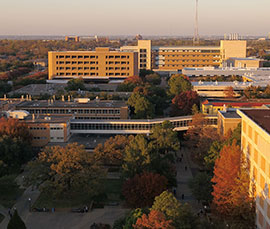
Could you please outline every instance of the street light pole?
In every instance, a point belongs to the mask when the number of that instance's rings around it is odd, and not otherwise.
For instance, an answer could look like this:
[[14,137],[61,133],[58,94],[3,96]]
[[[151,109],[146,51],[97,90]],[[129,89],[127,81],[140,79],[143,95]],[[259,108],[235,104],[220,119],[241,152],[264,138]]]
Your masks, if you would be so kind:
[[29,212],[31,212],[31,198],[29,196],[28,200],[29,204]]

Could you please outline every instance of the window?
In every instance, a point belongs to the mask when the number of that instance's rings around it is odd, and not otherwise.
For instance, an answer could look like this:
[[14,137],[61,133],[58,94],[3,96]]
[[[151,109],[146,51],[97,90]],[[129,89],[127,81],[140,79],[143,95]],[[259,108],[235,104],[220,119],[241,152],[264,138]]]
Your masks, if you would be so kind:
[[257,165],[258,163],[258,152],[255,148],[254,150],[254,160]]
[[252,138],[252,130],[251,126],[248,126],[248,134],[249,138],[253,139]]
[[262,155],[261,157],[261,168],[264,173],[265,173],[265,159]]
[[255,130],[254,135],[254,141],[257,146],[258,143],[258,134]]
[[260,175],[260,186],[262,190],[264,190],[265,184],[265,179],[263,175],[261,173]]
[[243,132],[246,133],[246,123],[247,122],[243,121]]

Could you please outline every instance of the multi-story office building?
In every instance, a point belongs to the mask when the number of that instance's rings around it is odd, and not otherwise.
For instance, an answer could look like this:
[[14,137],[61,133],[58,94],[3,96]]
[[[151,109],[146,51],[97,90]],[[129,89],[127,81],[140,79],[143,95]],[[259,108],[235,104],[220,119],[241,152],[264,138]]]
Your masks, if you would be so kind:
[[242,119],[241,143],[242,149],[247,158],[250,169],[249,171],[250,175],[250,180],[254,183],[255,187],[256,207],[256,224],[258,228],[265,229],[270,229],[270,194],[269,190],[270,178],[270,110],[268,109],[266,110],[238,110],[237,112]]
[[62,51],[58,52],[54,51],[48,53],[48,72],[49,80],[54,78],[67,79],[81,77],[85,79],[98,78],[106,77],[104,78],[125,78],[131,76],[138,75],[138,52],[118,51],[113,51],[108,48],[96,48],[96,51]]
[[151,56],[152,51],[151,40],[138,40],[138,45],[136,46],[124,46],[119,49],[122,51],[137,52],[138,54],[138,63],[139,69],[144,69],[151,70],[152,68],[152,54]]
[[40,115],[48,115],[46,114],[55,115],[74,115],[75,119],[128,119],[129,114],[129,110],[127,105],[122,101],[101,101],[97,100],[91,101],[79,99],[78,101],[48,101],[44,100],[34,101],[24,101],[17,105],[16,108],[18,110],[23,110],[27,111],[31,114]]
[[227,59],[232,58],[246,58],[246,41],[238,40],[223,40],[220,42],[220,46],[215,47],[207,46],[197,46],[187,47],[183,46],[171,47],[159,47],[151,46],[151,40],[139,40],[137,46],[127,46],[121,47],[121,50],[134,51],[139,53],[138,59],[140,69],[152,69],[160,71],[174,71],[181,70],[187,67],[218,67],[222,65]]

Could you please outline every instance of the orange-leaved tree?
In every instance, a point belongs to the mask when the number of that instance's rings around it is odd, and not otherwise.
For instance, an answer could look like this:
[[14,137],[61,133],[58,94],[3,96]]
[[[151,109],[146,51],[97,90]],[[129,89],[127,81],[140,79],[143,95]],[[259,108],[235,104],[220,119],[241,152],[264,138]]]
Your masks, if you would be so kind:
[[163,213],[160,212],[152,209],[148,216],[146,214],[142,215],[142,217],[137,219],[137,221],[135,225],[132,226],[136,229],[171,229],[175,228],[172,225],[172,220],[166,220],[166,219]]
[[149,172],[143,172],[145,173],[135,175],[135,177],[127,180],[124,184],[123,187],[123,194],[128,204],[133,207],[149,207],[153,204],[154,198],[167,189],[167,185],[168,183],[167,178],[161,175]]
[[214,170],[214,176],[212,180],[213,184],[214,183],[212,195],[214,196],[213,203],[217,212],[221,215],[225,216],[230,214],[232,209],[231,200],[231,193],[235,188],[237,184],[236,179],[240,171],[241,163],[241,151],[240,146],[236,145],[236,141],[233,141],[232,145],[225,145],[220,152],[220,157],[216,160]]

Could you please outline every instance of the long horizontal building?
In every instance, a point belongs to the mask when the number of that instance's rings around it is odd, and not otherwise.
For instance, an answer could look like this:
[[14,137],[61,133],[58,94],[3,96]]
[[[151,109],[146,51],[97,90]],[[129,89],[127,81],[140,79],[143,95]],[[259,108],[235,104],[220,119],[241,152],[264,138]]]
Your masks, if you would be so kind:
[[15,106],[17,110],[23,110],[27,111],[31,114],[40,115],[74,115],[75,119],[108,119],[112,120],[117,119],[128,119],[129,113],[129,109],[125,102],[121,101],[109,101],[95,100],[91,101],[87,99],[80,99],[75,101],[61,101],[55,100],[57,101],[49,100],[50,101],[43,100],[27,101],[23,101]]
[[138,52],[138,61],[140,69],[151,69],[159,71],[176,71],[181,70],[188,67],[218,67],[222,65],[227,59],[232,58],[246,58],[246,41],[240,40],[220,40],[220,46],[213,47],[209,46],[195,46],[187,47],[183,46],[171,47],[167,46],[157,47],[151,45],[151,40],[139,40],[137,46],[124,46],[119,49],[125,51],[131,51]]
[[110,48],[96,48],[96,51],[52,51],[48,53],[48,76],[49,80],[54,79],[68,79],[82,77],[83,79],[100,78],[126,78],[130,76],[138,76],[138,53],[136,52],[110,50]]

